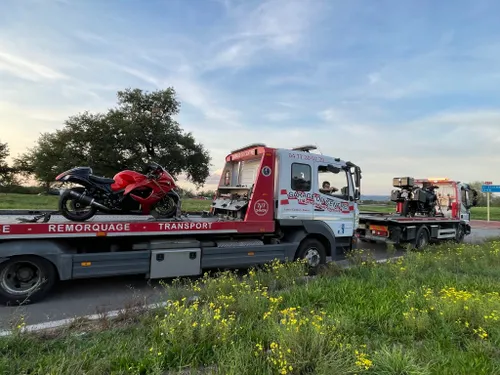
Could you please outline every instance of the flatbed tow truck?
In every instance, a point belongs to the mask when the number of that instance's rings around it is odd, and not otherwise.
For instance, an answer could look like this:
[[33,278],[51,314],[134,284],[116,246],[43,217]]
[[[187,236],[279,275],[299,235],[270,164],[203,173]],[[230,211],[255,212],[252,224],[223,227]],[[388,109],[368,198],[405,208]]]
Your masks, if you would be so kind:
[[421,187],[425,184],[437,186],[436,214],[432,216],[420,215],[404,215],[402,202],[398,202],[393,213],[381,213],[373,212],[360,214],[359,224],[355,231],[355,235],[360,241],[369,242],[383,242],[401,247],[408,245],[413,248],[420,249],[431,243],[446,241],[453,241],[461,244],[465,237],[471,233],[470,218],[470,208],[477,204],[477,192],[465,183],[444,178],[435,178],[413,179],[408,177],[403,179],[412,181],[412,186]]
[[[153,279],[200,275],[204,269],[248,267],[276,260],[287,261],[306,259],[313,270],[325,263],[327,255],[335,260],[352,248],[355,230],[359,219],[358,201],[360,197],[361,169],[353,163],[336,158],[313,153],[314,145],[289,149],[271,148],[261,144],[254,144],[232,152],[226,157],[224,169],[210,210],[198,216],[181,216],[168,220],[146,219],[140,216],[130,220],[115,220],[116,217],[97,216],[87,222],[72,222],[56,216],[45,217],[43,222],[16,222],[11,220],[0,222],[0,300],[11,304],[30,303],[43,299],[57,281],[75,279],[138,274]],[[324,180],[335,181],[340,188],[322,190]]]

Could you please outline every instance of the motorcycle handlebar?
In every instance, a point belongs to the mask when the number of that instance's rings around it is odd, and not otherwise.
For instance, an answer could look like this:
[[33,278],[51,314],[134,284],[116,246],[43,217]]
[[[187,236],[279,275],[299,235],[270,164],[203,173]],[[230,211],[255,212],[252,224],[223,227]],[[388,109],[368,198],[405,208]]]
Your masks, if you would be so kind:
[[151,162],[150,162],[148,166],[151,171],[146,174],[152,178],[160,178],[158,177],[162,174],[160,173],[166,173],[175,181],[177,181],[177,179],[173,176],[166,170],[162,166],[157,163],[153,161]]

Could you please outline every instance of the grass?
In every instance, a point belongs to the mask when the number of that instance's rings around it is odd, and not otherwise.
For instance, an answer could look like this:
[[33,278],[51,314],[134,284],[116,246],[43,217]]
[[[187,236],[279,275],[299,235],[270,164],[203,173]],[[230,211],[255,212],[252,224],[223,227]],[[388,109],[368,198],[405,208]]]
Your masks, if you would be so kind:
[[[21,194],[0,194],[0,209],[57,209],[58,196],[52,196]],[[185,199],[182,203],[182,209],[186,212],[199,212],[210,208],[211,200]],[[361,205],[360,207],[361,211],[379,212],[386,213],[392,212],[395,210],[395,206],[378,205]],[[486,207],[472,207],[472,219],[479,220],[486,220],[487,216]],[[496,221],[500,221],[500,207],[490,207],[490,220]]]
[[0,339],[0,374],[150,374],[155,375],[178,374],[325,374],[402,374],[413,375],[500,374],[500,241],[493,241],[480,245],[442,245],[419,252],[411,252],[403,259],[383,264],[373,262],[356,254],[352,258],[352,269],[340,269],[332,264],[314,279],[301,278],[305,268],[302,263],[273,264],[258,270],[251,270],[240,279],[235,273],[224,272],[216,278],[206,276],[200,279],[179,281],[166,288],[172,303],[168,307],[127,322],[115,322],[104,326],[39,335],[17,332],[14,336]]

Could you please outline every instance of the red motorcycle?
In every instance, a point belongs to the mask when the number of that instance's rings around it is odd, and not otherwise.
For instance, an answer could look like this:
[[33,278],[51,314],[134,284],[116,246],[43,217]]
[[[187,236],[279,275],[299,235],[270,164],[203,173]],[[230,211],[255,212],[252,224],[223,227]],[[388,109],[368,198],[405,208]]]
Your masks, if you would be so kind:
[[91,218],[99,211],[109,214],[124,215],[151,215],[156,218],[170,218],[176,216],[180,209],[181,198],[175,190],[177,188],[175,180],[162,166],[153,162],[148,165],[146,175],[130,170],[125,170],[116,174],[113,179],[93,175],[93,170],[89,167],[77,167],[64,172],[56,177],[56,181],[81,185],[81,187],[76,187],[66,190],[61,194],[59,202],[59,210],[64,217],[72,221],[85,221]]

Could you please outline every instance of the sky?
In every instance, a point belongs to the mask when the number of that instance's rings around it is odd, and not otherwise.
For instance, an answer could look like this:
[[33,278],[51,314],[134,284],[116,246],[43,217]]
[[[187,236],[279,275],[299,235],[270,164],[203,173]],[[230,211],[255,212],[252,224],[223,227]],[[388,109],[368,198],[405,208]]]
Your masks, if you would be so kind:
[[264,143],[271,147],[292,147],[314,143],[321,153],[351,161],[361,166],[363,173],[362,194],[389,194],[393,176],[446,177],[463,181],[490,181],[500,183],[500,1],[354,0],[1,0],[0,5],[0,141],[9,143],[13,157],[33,146],[40,133],[61,128],[67,117],[82,111],[105,111],[116,104],[116,91],[130,87],[151,90],[174,87],[181,102],[181,112],[177,119],[184,130],[189,131],[211,151],[213,172],[205,187],[211,189],[218,180],[225,156],[232,150],[254,142]]

